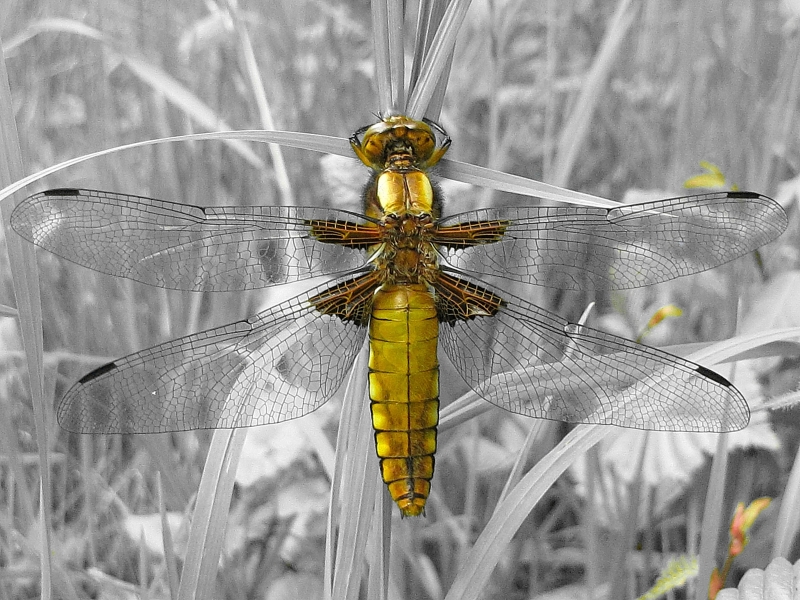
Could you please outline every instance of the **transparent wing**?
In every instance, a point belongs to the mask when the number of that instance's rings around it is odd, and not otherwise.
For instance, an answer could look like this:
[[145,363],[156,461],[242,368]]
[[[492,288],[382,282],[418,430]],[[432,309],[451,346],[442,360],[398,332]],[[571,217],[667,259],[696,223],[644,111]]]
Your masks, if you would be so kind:
[[644,286],[705,270],[735,259],[777,238],[787,227],[787,218],[779,204],[764,196],[747,192],[717,192],[607,209],[582,207],[505,208],[478,210],[441,219],[439,226],[453,227],[458,224],[485,221],[504,221],[508,223],[502,241],[469,247],[441,247],[443,263],[463,272],[481,274],[561,289],[625,289]]
[[43,192],[30,197],[18,205],[11,217],[12,226],[19,234],[41,247],[71,261],[100,272],[170,289],[201,291],[228,291],[254,289],[324,275],[338,275],[363,265],[366,258],[361,250],[320,242],[309,235],[308,220],[364,221],[355,214],[332,209],[289,207],[235,207],[203,208],[130,195],[90,190],[62,189]]
[[741,393],[726,380],[712,371],[673,355],[586,327],[576,325],[523,300],[503,293],[505,304],[494,317],[482,317],[442,324],[440,330],[441,345],[461,375],[480,396],[506,410],[527,416],[577,423],[596,423],[651,430],[715,432],[739,430],[749,422],[749,409]]
[[330,286],[325,285],[242,321],[170,341],[125,357],[97,369],[77,382],[58,403],[57,416],[61,426],[70,431],[82,433],[153,433],[208,428],[227,428],[275,423],[302,416],[320,407],[341,385],[365,339],[366,327],[317,312],[308,299]]

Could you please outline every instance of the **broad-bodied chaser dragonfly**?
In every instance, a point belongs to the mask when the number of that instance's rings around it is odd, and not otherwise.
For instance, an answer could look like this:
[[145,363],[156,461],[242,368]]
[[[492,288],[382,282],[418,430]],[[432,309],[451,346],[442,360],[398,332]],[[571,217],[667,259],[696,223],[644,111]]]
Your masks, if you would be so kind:
[[326,208],[268,207],[201,208],[124,194],[74,189],[47,190],[23,201],[12,215],[12,227],[26,239],[71,261],[100,272],[170,289],[202,291],[244,291],[327,275],[336,279],[250,318],[155,346],[98,368],[78,381],[57,404],[58,421],[66,430],[88,433],[149,433],[262,425],[300,417],[323,405],[341,385],[369,333],[369,393],[380,472],[403,516],[422,515],[433,476],[439,406],[439,346],[468,384],[484,399],[506,410],[531,417],[655,430],[726,431],[743,428],[750,418],[747,403],[731,383],[713,371],[670,354],[567,321],[531,303],[480,281],[481,276],[566,289],[616,290],[644,286],[709,269],[750,252],[780,235],[788,223],[781,207],[769,198],[749,192],[718,192],[613,208],[539,207],[488,208],[443,217],[441,194],[427,173],[446,153],[451,140],[439,125],[394,114],[356,132],[350,139],[355,155],[374,172],[364,192],[364,214]]

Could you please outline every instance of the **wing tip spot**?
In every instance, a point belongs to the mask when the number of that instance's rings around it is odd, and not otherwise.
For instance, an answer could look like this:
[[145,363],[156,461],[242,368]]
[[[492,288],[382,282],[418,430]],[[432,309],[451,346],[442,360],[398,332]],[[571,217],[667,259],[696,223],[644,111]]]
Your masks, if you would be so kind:
[[754,192],[744,191],[736,190],[738,191],[730,191],[726,193],[729,198],[744,199],[757,199],[762,197],[762,195]]
[[79,379],[78,384],[85,384],[113,370],[117,369],[117,366],[115,362],[111,362],[104,365],[92,371]]
[[71,196],[75,196],[80,194],[80,190],[76,188],[57,188],[55,189],[51,189],[41,193],[44,197],[56,196],[54,197]]
[[698,365],[696,369],[697,373],[725,387],[733,387],[733,384],[723,377],[714,371],[702,366]]

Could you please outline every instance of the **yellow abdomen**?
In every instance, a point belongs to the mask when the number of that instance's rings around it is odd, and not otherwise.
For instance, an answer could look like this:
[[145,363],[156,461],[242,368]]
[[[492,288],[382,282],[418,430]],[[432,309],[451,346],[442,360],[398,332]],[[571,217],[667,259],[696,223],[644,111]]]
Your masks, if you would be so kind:
[[382,477],[404,517],[422,514],[428,496],[433,473],[439,403],[439,367],[437,358],[438,322],[433,294],[422,284],[394,284],[383,286],[375,293],[370,324],[369,387],[377,453],[380,459]]

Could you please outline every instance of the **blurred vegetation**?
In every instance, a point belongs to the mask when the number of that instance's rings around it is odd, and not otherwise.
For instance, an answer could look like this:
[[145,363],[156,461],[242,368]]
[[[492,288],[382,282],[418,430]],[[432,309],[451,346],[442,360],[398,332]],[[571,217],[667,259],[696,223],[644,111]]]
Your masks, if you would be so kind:
[[[609,35],[618,4],[593,0],[474,0],[458,45],[441,121],[454,140],[451,157],[615,199],[634,191],[657,190],[660,197],[681,195],[682,182],[699,172],[701,160],[713,163],[740,188],[775,196],[800,167],[797,95],[800,91],[800,17],[779,0],[674,0],[636,5]],[[276,129],[344,136],[375,119],[371,26],[368,0],[335,1],[205,2],[4,0],[0,27],[24,161],[29,172],[93,151],[136,141],[206,130],[199,102],[221,123],[236,129],[261,128],[257,96],[246,69],[241,28],[247,29]],[[54,555],[69,585],[59,588],[69,598],[132,597],[133,583],[156,597],[168,597],[163,553],[131,529],[131,516],[157,513],[154,471],[162,472],[167,511],[190,514],[208,444],[209,432],[164,436],[91,438],[66,434],[53,425]],[[643,592],[654,582],[667,554],[694,552],[708,471],[707,463],[681,481],[678,494],[658,506],[656,495],[621,494],[637,504],[600,518],[572,477],[560,479],[533,513],[498,568],[485,597],[530,598],[558,589],[568,598],[619,574],[629,590]],[[110,359],[183,334],[238,319],[294,292],[204,295],[162,291],[102,276],[44,254],[40,257],[47,375],[53,399],[82,374]],[[239,486],[231,511],[228,540],[218,582],[218,598],[317,598],[322,581],[326,478],[317,451],[305,446],[289,453],[276,471]],[[394,539],[398,585],[407,598],[442,597],[458,574],[459,561],[490,515],[530,425],[495,411],[443,437],[428,519],[411,523]],[[282,197],[267,147],[253,146],[257,161],[220,142],[159,145],[90,161],[48,178],[45,187],[84,187],[119,191],[200,205],[273,204]],[[734,335],[738,295],[745,296],[745,315],[762,300],[766,311],[782,312],[769,282],[797,265],[796,217],[783,239],[765,252],[761,273],[749,258],[730,268],[604,301],[601,321],[614,332],[634,338],[659,306],[675,302],[685,313],[647,336],[653,345],[706,341]],[[0,469],[0,598],[37,598],[36,524],[38,479],[30,402],[16,372],[23,368],[12,326],[3,326],[1,345],[10,350],[0,362],[0,398],[18,433],[1,450],[18,455],[23,470]],[[780,445],[734,452],[722,503],[727,509],[762,495],[781,496],[798,445],[797,409],[779,413]],[[294,200],[302,205],[340,205],[345,194],[331,183],[314,153],[283,148]],[[797,387],[797,363],[788,360],[748,376],[747,397],[760,397],[764,381],[773,397]],[[521,200],[461,187],[449,195],[451,210]],[[753,531],[744,566],[766,566],[770,533],[767,525]],[[566,426],[549,424],[526,464],[533,464],[563,436]],[[565,316],[577,318],[587,298],[541,297]],[[336,407],[323,414],[325,436],[335,443]],[[281,453],[267,441],[248,470]],[[14,305],[5,264],[0,303]],[[645,515],[630,539],[624,525],[629,514]],[[442,395],[448,401],[465,388],[457,380]],[[352,176],[332,173],[359,182],[366,172],[357,168]],[[106,35],[101,41],[75,23]]]

